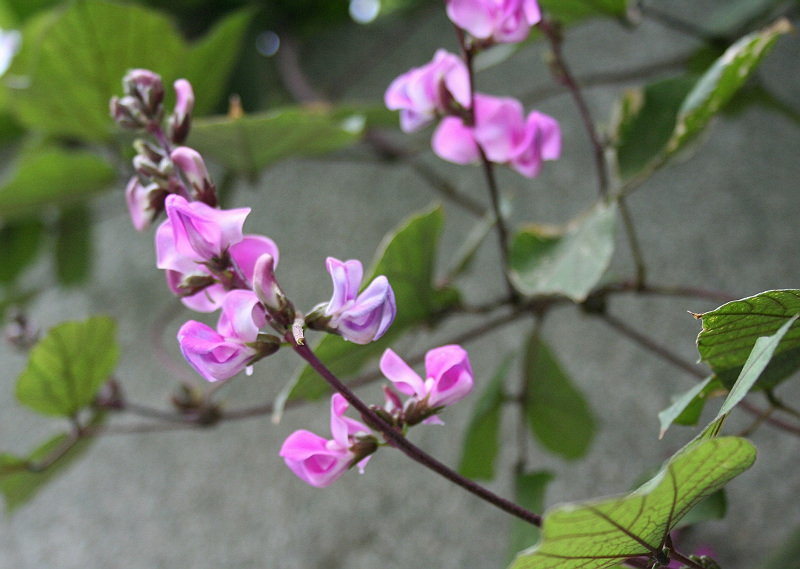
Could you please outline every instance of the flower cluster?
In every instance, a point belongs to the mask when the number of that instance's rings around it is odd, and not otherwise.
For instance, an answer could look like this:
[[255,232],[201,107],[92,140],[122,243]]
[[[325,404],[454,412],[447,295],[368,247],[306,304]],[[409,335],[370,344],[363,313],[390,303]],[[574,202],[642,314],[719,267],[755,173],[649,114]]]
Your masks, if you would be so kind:
[[[561,135],[559,126],[554,118],[534,110],[526,116],[522,104],[514,98],[504,98],[473,92],[470,79],[470,71],[463,59],[439,49],[430,63],[406,72],[394,80],[385,93],[385,104],[390,109],[400,111],[401,128],[406,132],[417,131],[436,119],[441,119],[433,135],[432,148],[437,155],[446,160],[464,165],[485,159],[498,164],[506,164],[524,176],[532,178],[539,174],[544,160],[558,160],[561,150]],[[497,43],[515,43],[526,39],[532,26],[541,20],[541,13],[535,0],[447,0],[447,12],[452,22],[469,34],[469,41],[465,47],[474,52]]]
[[[394,385],[394,389],[384,386],[385,402],[383,408],[372,408],[388,425],[403,432],[409,427],[421,423],[441,423],[436,414],[445,407],[460,400],[472,391],[474,383],[472,370],[466,351],[456,344],[431,349],[425,356],[426,379],[422,379],[398,356],[388,348],[380,360],[380,370]],[[349,404],[339,393],[333,395],[331,403],[331,440],[305,430],[294,431],[285,441],[280,452],[288,467],[300,478],[312,486],[327,487],[354,465],[362,472],[372,453],[380,446],[379,439],[366,424],[344,416]],[[404,404],[398,392],[409,396]]]
[[[194,149],[181,145],[188,136],[194,103],[192,85],[182,79],[175,82],[176,104],[164,127],[164,87],[160,77],[151,71],[139,69],[128,72],[123,80],[124,96],[111,100],[111,115],[122,128],[143,130],[154,136],[156,142],[140,139],[134,143],[137,153],[133,161],[136,172],[127,185],[126,196],[133,225],[143,231],[163,213],[167,216],[155,231],[156,265],[165,271],[168,286],[186,306],[199,312],[220,312],[216,328],[191,319],[180,328],[178,338],[183,355],[201,376],[210,381],[226,380],[279,349],[295,320],[302,318],[277,284],[274,273],[279,257],[278,247],[272,239],[262,235],[243,233],[243,226],[251,208],[220,209],[217,203],[216,190],[202,156]],[[392,323],[396,313],[394,294],[386,278],[380,275],[359,295],[358,291],[363,275],[361,263],[354,260],[344,262],[331,258],[327,262],[334,290],[332,299],[314,310],[310,326],[337,334],[352,342],[365,344],[380,338]]]

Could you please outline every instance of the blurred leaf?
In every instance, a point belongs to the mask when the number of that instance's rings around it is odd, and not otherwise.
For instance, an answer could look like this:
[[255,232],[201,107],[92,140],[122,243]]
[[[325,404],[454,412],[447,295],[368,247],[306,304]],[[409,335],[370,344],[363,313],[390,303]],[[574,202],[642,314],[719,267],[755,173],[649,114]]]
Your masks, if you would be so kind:
[[707,521],[719,519],[723,519],[727,512],[727,501],[724,488],[718,490],[700,502],[691,509],[675,527],[677,529],[694,525]]
[[73,151],[52,148],[27,154],[20,159],[10,179],[0,186],[0,218],[7,220],[24,216],[41,213],[42,206],[52,203],[68,203],[105,188],[115,180],[116,174],[110,164],[98,156],[88,151]]
[[539,340],[536,335],[532,335],[526,348],[523,371],[526,384],[524,413],[529,426],[533,434],[546,449],[567,459],[576,459],[582,457],[588,450],[594,435],[594,420],[588,404],[581,394],[572,384],[547,346]]
[[721,388],[721,384],[711,376],[704,380],[682,394],[673,398],[673,402],[670,406],[658,413],[660,425],[659,440],[672,424],[691,425],[696,425],[704,406],[709,393],[713,390]]
[[[733,386],[760,337],[773,335],[793,317],[800,313],[800,290],[776,290],[764,292],[754,296],[730,302],[712,311],[696,316],[702,320],[703,329],[698,336],[697,344],[701,359],[709,365],[717,378],[728,388]],[[788,377],[800,368],[800,326],[794,325],[785,335],[775,350],[772,359],[762,373],[755,386],[760,389],[770,389]]]
[[506,357],[484,389],[480,398],[475,405],[470,422],[466,430],[462,450],[461,460],[457,471],[466,478],[475,479],[492,480],[494,476],[494,466],[499,450],[499,431],[502,405],[504,401],[504,386],[513,357]]
[[50,8],[55,7],[63,3],[63,0],[5,0],[8,6],[13,10],[20,21],[23,21],[38,12]]
[[182,76],[192,84],[196,99],[194,110],[197,115],[205,115],[212,111],[225,93],[229,77],[238,59],[244,38],[255,11],[251,8],[235,12],[222,20],[199,41],[188,50],[186,63],[183,67]]
[[[543,471],[524,474],[517,474],[515,477],[514,502],[534,513],[542,512],[544,508],[544,499],[547,486],[556,476],[550,472]],[[518,552],[534,545],[539,538],[540,534],[539,528],[516,517],[512,517],[509,535],[509,554],[506,564],[511,563]]]
[[800,126],[800,112],[790,105],[785,103],[768,90],[764,85],[756,81],[753,81],[741,88],[725,107],[724,113],[728,115],[736,115],[754,106],[758,106],[767,110],[779,113],[796,124]]
[[73,417],[81,410],[91,404],[101,386],[106,382],[116,366],[119,354],[119,347],[116,341],[116,324],[109,316],[94,316],[83,322],[64,322],[52,328],[30,353],[28,365],[17,380],[16,395],[19,402],[41,414]]
[[780,546],[770,554],[766,561],[760,565],[760,569],[800,569],[800,525],[792,530]]
[[628,179],[646,168],[651,162],[662,154],[674,130],[678,111],[685,97],[695,84],[697,78],[690,76],[680,76],[655,82],[643,87],[626,91],[619,105],[618,121],[616,127],[615,143],[619,173],[622,179]]
[[631,0],[539,0],[539,6],[556,20],[561,23],[571,23],[588,17],[605,16],[611,16],[623,19],[627,17]]
[[[66,434],[60,434],[41,445],[26,459],[7,454],[0,454],[0,491],[4,495],[6,511],[11,513],[31,500],[40,489],[56,476],[62,473],[87,451],[97,437],[83,437],[69,447],[65,454],[51,465],[43,470],[35,472],[27,469],[27,464],[34,464],[46,459],[54,452],[68,444],[72,441],[72,435]],[[99,414],[93,418],[89,426],[94,427],[100,426],[104,420],[104,414]]]
[[79,204],[61,210],[56,227],[55,265],[58,282],[63,285],[76,285],[86,282],[90,274],[92,247],[92,222],[90,210],[83,204]]
[[557,228],[538,226],[530,226],[515,234],[511,245],[510,258],[511,276],[519,291],[528,296],[559,294],[582,303],[600,279],[608,266],[614,249],[617,204],[607,205],[600,203],[589,212],[564,227]]
[[40,246],[43,229],[43,223],[38,219],[25,219],[3,225],[0,229],[0,283],[8,283],[15,280],[23,270],[36,259]]
[[521,553],[510,569],[602,569],[616,565],[624,558],[659,555],[669,533],[694,506],[721,488],[752,465],[756,457],[756,449],[746,440],[735,436],[702,440],[677,452],[656,476],[628,495],[591,501],[564,504],[549,510],[544,517],[541,540],[536,546]]
[[324,154],[346,147],[360,140],[364,122],[355,114],[349,119],[333,119],[328,111],[322,108],[287,108],[278,110],[236,118],[220,117],[194,121],[188,144],[203,154],[239,174],[254,176],[264,168],[279,160],[294,157]]
[[[375,276],[386,275],[396,296],[397,315],[391,327],[381,339],[366,345],[354,344],[334,335],[325,335],[314,350],[315,354],[340,378],[352,376],[359,372],[368,361],[379,356],[384,350],[412,327],[433,322],[437,313],[458,302],[460,298],[454,289],[436,289],[434,283],[435,255],[444,218],[443,209],[438,206],[412,216],[386,235],[378,249],[374,266],[367,273],[362,286],[367,286]],[[278,410],[287,399],[318,399],[329,391],[328,386],[313,369],[305,365],[297,377],[285,387],[282,395],[276,403]]]
[[666,150],[671,154],[677,152],[702,131],[711,119],[734,95],[744,84],[767,54],[771,51],[779,36],[791,31],[792,27],[788,20],[783,19],[763,30],[747,35],[730,46],[720,58],[707,70],[684,100],[679,111],[675,128]]

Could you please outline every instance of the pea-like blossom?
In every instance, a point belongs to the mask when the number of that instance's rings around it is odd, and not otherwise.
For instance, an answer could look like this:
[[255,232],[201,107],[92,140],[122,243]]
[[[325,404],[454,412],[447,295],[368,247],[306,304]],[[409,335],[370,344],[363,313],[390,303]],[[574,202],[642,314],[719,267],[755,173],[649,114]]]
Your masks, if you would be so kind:
[[451,21],[475,38],[482,40],[489,40],[499,43],[514,43],[523,41],[528,37],[531,27],[541,20],[541,12],[536,0],[447,0],[447,14]]
[[154,183],[143,185],[138,176],[133,176],[129,181],[125,192],[126,200],[133,225],[138,231],[142,231],[149,227],[153,220],[160,212],[167,192]]
[[435,132],[432,141],[432,146],[436,154],[446,160],[461,164],[466,164],[479,160],[481,149],[489,161],[506,164],[524,176],[532,178],[539,174],[544,160],[554,160],[560,158],[561,146],[561,131],[556,119],[538,111],[533,111],[526,117],[521,103],[515,99],[476,94],[474,100],[474,126],[467,127],[459,117],[445,117]]
[[329,257],[325,263],[333,281],[333,294],[323,313],[329,320],[327,328],[338,333],[347,340],[357,344],[365,344],[378,339],[388,330],[396,315],[396,304],[394,294],[386,276],[378,276],[359,294],[359,289],[363,276],[363,267],[359,260],[349,260],[345,262]]
[[[472,392],[474,385],[474,378],[467,352],[459,345],[445,345],[426,352],[425,361],[426,378],[422,379],[410,366],[391,349],[387,349],[381,358],[379,366],[384,376],[391,381],[399,392],[409,396],[413,399],[414,412],[425,419],[429,423],[440,423],[437,417],[431,414],[436,410],[452,404],[460,400]],[[410,409],[408,401],[403,407]],[[415,420],[409,419],[412,424]]]
[[332,439],[326,439],[307,430],[297,430],[287,438],[281,448],[280,453],[288,467],[302,480],[315,487],[326,487],[343,475],[355,463],[362,473],[370,455],[377,447],[377,442],[367,426],[344,415],[349,405],[343,396],[337,393],[333,395],[331,402],[331,417],[330,422]]
[[386,106],[391,110],[400,110],[401,129],[406,132],[412,132],[421,129],[438,116],[446,114],[454,101],[466,109],[471,103],[469,72],[463,61],[457,56],[441,49],[436,52],[432,61],[418,68],[414,68],[395,79],[388,88],[384,97]]
[[227,293],[222,303],[222,309],[216,330],[200,322],[190,321],[184,324],[178,332],[178,339],[183,356],[201,376],[212,382],[229,379],[250,365],[259,354],[259,350],[255,344],[259,331],[266,323],[264,310],[254,292],[243,290],[235,290]]
[[168,121],[168,127],[171,141],[176,144],[180,144],[185,140],[189,133],[191,126],[191,122],[195,99],[194,93],[190,82],[185,79],[178,79],[173,84],[176,96],[176,102],[173,112]]

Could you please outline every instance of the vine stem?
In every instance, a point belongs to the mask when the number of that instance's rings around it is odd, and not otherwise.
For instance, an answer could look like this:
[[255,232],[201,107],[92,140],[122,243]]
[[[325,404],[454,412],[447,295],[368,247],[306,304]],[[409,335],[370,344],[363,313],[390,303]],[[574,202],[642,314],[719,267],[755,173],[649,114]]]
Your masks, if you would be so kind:
[[482,486],[462,476],[412,443],[379,416],[368,406],[346,385],[333,374],[317,357],[307,345],[298,345],[288,333],[286,337],[296,353],[301,357],[356,409],[367,424],[380,432],[390,445],[400,450],[410,458],[487,502],[512,515],[537,527],[542,527],[542,517],[494,493]]

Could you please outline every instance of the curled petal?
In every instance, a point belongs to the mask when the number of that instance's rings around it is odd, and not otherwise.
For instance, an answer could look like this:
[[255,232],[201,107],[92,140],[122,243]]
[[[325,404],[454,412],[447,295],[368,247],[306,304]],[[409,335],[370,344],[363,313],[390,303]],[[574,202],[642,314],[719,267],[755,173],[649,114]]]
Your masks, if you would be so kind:
[[385,377],[390,380],[401,393],[423,399],[427,394],[424,382],[413,370],[410,366],[391,349],[387,349],[380,360],[379,367]]
[[291,434],[284,442],[280,451],[280,456],[284,458],[286,464],[300,479],[313,486],[321,488],[326,487],[343,475],[347,470],[355,455],[349,450],[306,430],[299,430]]
[[182,326],[178,333],[178,337],[182,354],[201,376],[211,382],[228,379],[246,368],[256,351],[239,341],[226,338],[206,325],[195,321],[189,321]]
[[356,300],[363,275],[363,267],[359,260],[350,260],[343,262],[330,256],[326,261],[326,267],[333,280],[333,295],[328,304],[326,314],[331,315],[343,309],[350,302]]
[[244,343],[255,342],[257,338],[259,330],[266,325],[266,321],[264,309],[261,305],[257,296],[253,291],[239,289],[228,292],[221,303],[222,310],[217,327],[217,332],[228,338],[239,340]]
[[435,153],[442,159],[459,164],[468,164],[479,160],[480,154],[478,146],[473,135],[472,129],[464,125],[462,120],[457,117],[445,117],[440,123],[433,134],[432,147]]
[[344,414],[350,405],[341,394],[337,393],[332,396],[331,405],[331,431],[334,441],[342,447],[347,449],[350,445],[350,436],[359,433],[369,433],[370,429],[362,423],[354,419],[345,416]]
[[474,133],[475,139],[484,151],[490,161],[498,163],[506,163],[519,153],[519,145],[525,134],[525,126],[522,103],[512,98],[501,98],[484,95],[476,95],[475,102],[475,122]]
[[181,196],[172,194],[165,200],[166,210],[173,230],[174,247],[177,253],[198,262],[205,262],[219,256],[230,246],[243,240],[242,226],[251,208],[243,208],[228,210],[220,210],[209,206],[201,202],[189,202]]
[[541,20],[541,13],[536,0],[447,0],[447,13],[451,21],[474,37],[484,40],[492,40],[499,43],[513,43],[524,41],[529,34],[531,27]]
[[429,385],[429,394],[428,405],[432,408],[451,405],[472,392],[474,385],[474,378],[467,352],[458,345],[448,345],[430,350],[426,355],[425,359],[426,375],[426,385]]

